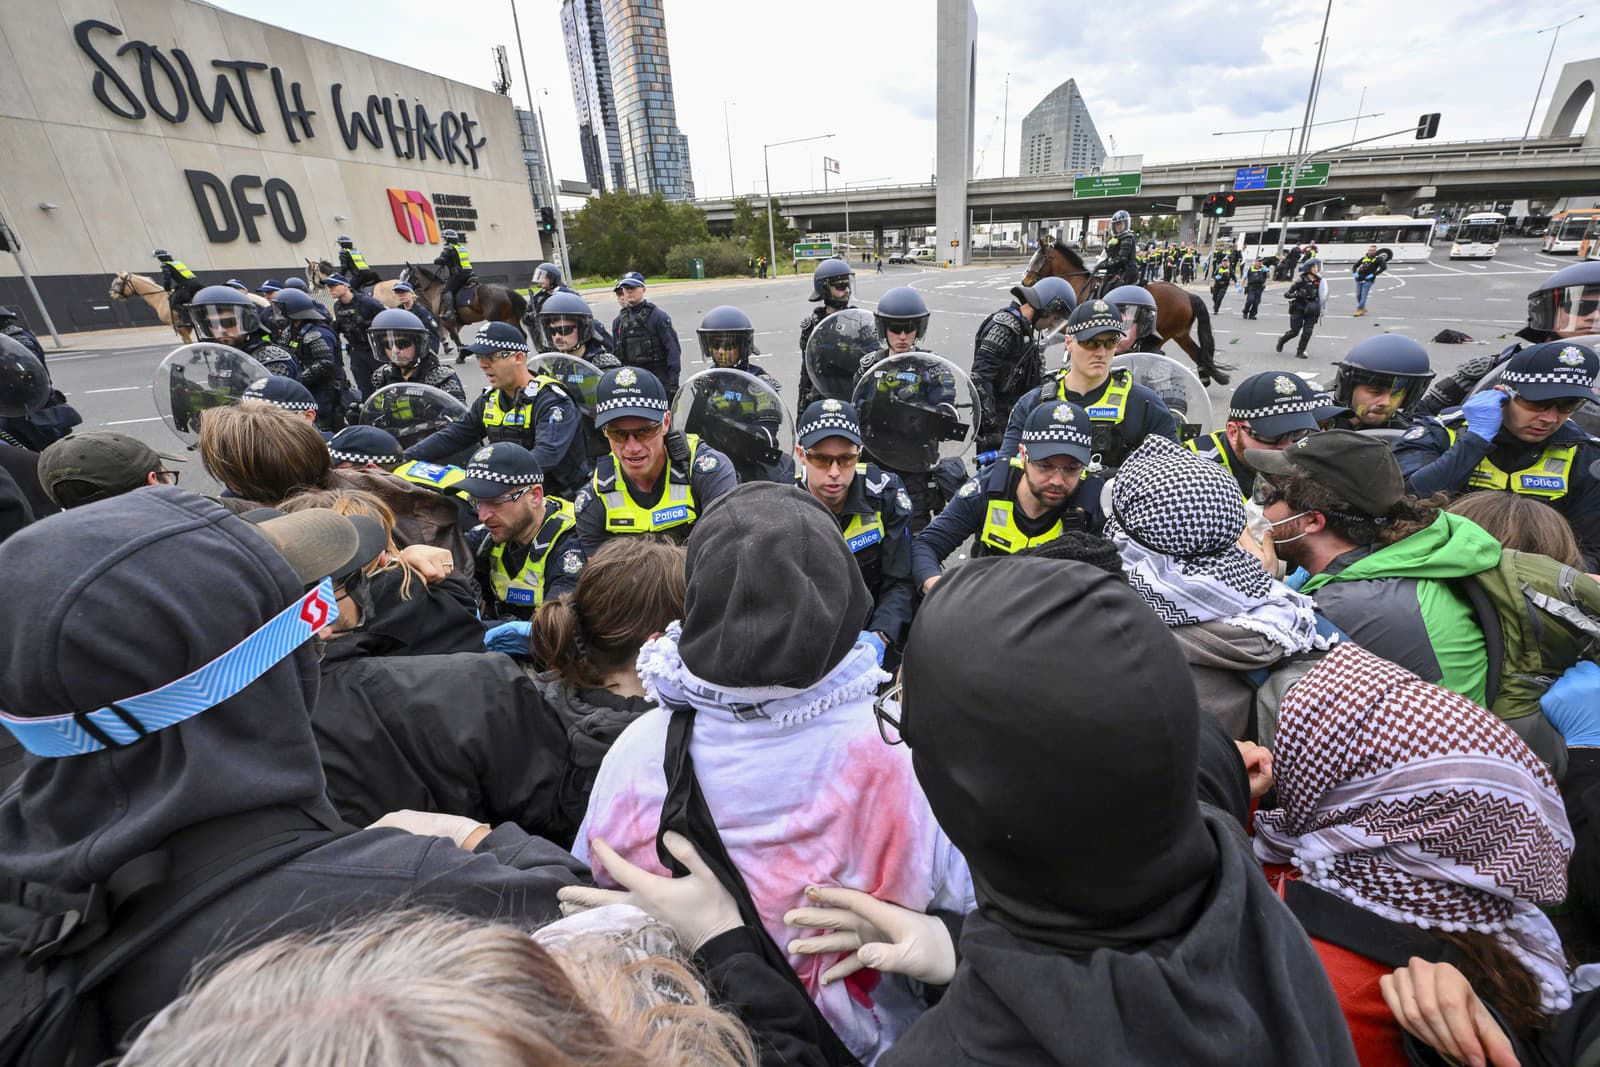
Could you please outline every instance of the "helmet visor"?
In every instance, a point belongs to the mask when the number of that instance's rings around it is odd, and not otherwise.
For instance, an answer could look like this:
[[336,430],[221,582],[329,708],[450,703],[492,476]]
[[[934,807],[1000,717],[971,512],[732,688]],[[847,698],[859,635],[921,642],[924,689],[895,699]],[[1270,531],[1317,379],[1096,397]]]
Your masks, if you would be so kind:
[[258,310],[253,306],[222,304],[191,306],[189,310],[191,321],[204,339],[230,343],[254,333],[259,327],[260,322]]
[[[1435,376],[1433,372],[1422,375],[1400,375],[1352,367],[1340,368],[1339,379],[1338,400],[1361,415],[1381,409],[1388,415],[1410,411],[1422,398],[1428,386]],[[1356,395],[1358,386],[1364,395]]]
[[1544,325],[1530,321],[1530,325],[1566,336],[1574,336],[1600,332],[1600,283],[1572,285],[1536,293],[1534,297],[1543,297],[1549,314],[1549,325]]
[[831,302],[848,302],[853,292],[853,273],[848,273],[822,279],[818,284],[825,299]]
[[368,339],[373,352],[381,358],[403,366],[408,366],[420,358],[426,344],[426,335],[417,331],[394,329],[368,330]]
[[699,331],[698,337],[702,354],[706,361],[715,367],[728,368],[742,367],[747,363],[753,344],[753,332],[742,330],[726,331]]
[[1152,335],[1155,330],[1155,322],[1156,316],[1155,309],[1142,305],[1130,304],[1122,309],[1122,317],[1128,335],[1141,338]]
[[540,316],[540,328],[544,349],[565,352],[572,351],[581,347],[589,340],[592,330],[592,319],[567,313]]

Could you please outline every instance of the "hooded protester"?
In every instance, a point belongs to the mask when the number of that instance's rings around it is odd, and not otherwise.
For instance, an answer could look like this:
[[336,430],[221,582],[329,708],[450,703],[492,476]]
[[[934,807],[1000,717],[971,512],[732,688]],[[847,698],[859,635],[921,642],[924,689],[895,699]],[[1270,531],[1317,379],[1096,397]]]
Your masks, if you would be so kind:
[[1150,436],[1130,455],[1112,485],[1112,517],[1106,521],[1105,534],[1117,547],[1132,587],[1171,630],[1189,663],[1201,707],[1215,717],[1233,738],[1267,741],[1281,695],[1337,636],[1335,629],[1317,616],[1313,600],[1267,575],[1258,559],[1238,546],[1247,518],[1235,478],[1225,469],[1164,438]]
[[[50,916],[85,907],[85,895],[135,859],[147,874],[164,858],[169,881],[183,882],[203,870],[235,870],[287,832],[312,836],[293,861],[258,869],[184,915],[148,949],[134,953],[97,992],[94,1021],[74,1036],[104,1059],[124,1035],[178,995],[192,965],[201,958],[230,955],[267,938],[405,904],[436,904],[459,912],[533,924],[556,913],[555,888],[577,881],[584,871],[568,854],[509,825],[452,839],[474,845],[478,855],[431,836],[343,826],[329,802],[310,719],[319,684],[313,632],[336,624],[351,578],[367,557],[356,521],[321,509],[256,524],[175,486],[156,486],[51,516],[9,539],[0,555],[0,661],[0,722],[29,750],[20,779],[0,800],[0,876],[27,907]],[[111,933],[152,916],[134,900],[129,911],[111,910]],[[205,689],[173,686],[198,671]]]
[[1542,761],[1494,714],[1352,644],[1334,649],[1290,691],[1283,704],[1274,754],[1278,808],[1255,815],[1254,851],[1308,934],[1332,979],[1364,1067],[1407,1064],[1402,1031],[1383,1002],[1378,980],[1412,957],[1457,963],[1512,1030],[1527,1032],[1572,1004],[1572,993],[1560,939],[1539,905],[1555,905],[1565,897],[1573,837],[1554,779]]
[[[724,885],[746,900],[746,922],[783,947],[801,933],[782,920],[800,902],[807,881],[870,887],[911,910],[969,911],[974,905],[966,864],[933,819],[904,749],[883,746],[873,719],[872,701],[885,675],[873,646],[859,637],[872,604],[858,568],[826,507],[801,490],[767,482],[742,485],[704,512],[688,542],[685,616],[640,651],[637,670],[647,692],[663,706],[644,714],[621,734],[600,769],[574,853],[588,857],[599,840],[631,863],[660,876],[673,856],[657,851],[658,831],[679,830],[717,867]],[[923,1008],[905,979],[864,972],[825,986],[821,975],[836,959],[772,950],[769,960],[792,971],[842,1043],[834,1062],[877,1060]],[[616,886],[615,875],[596,865],[598,885]]]

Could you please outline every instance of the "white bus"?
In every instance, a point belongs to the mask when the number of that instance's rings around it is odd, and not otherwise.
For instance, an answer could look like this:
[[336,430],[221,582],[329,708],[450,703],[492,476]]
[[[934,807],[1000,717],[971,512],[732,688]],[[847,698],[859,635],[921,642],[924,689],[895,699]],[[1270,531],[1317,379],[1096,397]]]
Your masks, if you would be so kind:
[[1506,223],[1506,216],[1498,213],[1485,212],[1469,214],[1463,217],[1454,229],[1449,258],[1494,258]]
[[1394,252],[1392,262],[1416,262],[1428,260],[1435,227],[1435,219],[1396,216],[1365,216],[1352,220],[1289,221],[1249,228],[1235,234],[1234,241],[1246,258],[1255,254],[1272,255],[1280,248],[1316,244],[1318,257],[1325,262],[1357,262],[1373,244]]
[[1600,208],[1572,209],[1555,213],[1550,219],[1549,227],[1541,247],[1542,252],[1555,254],[1580,253],[1585,233],[1591,220],[1600,215]]

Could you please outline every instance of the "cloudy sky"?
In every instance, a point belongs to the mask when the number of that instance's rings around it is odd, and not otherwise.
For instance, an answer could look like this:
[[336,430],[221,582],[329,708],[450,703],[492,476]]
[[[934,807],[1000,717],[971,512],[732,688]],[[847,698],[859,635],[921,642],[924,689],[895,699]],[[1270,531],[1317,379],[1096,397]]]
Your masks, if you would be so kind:
[[[1301,122],[1325,0],[1202,0],[1073,5],[1025,0],[979,0],[975,142],[977,177],[1017,174],[1021,119],[1045,94],[1068,78],[1076,79],[1107,148],[1156,162],[1281,152],[1286,134],[1213,137],[1214,132],[1288,126]],[[689,137],[698,194],[727,194],[731,154],[734,189],[745,195],[762,188],[762,144],[829,133],[833,139],[771,150],[772,187],[779,192],[822,186],[824,154],[842,162],[838,181],[866,184],[928,180],[934,152],[934,0],[868,0],[852,4],[794,0],[665,0],[679,126]],[[1493,0],[1399,3],[1394,0],[1334,0],[1317,121],[1382,112],[1361,122],[1358,137],[1411,126],[1422,112],[1441,111],[1440,141],[1521,136],[1553,35],[1536,31],[1581,13],[1588,4],[1564,0],[1543,11]],[[221,7],[486,88],[493,82],[492,45],[508,46],[519,104],[526,104],[508,0],[387,0],[380,5],[304,0],[215,0]],[[557,177],[584,178],[561,33],[559,0],[521,0],[517,5],[531,81],[541,97]],[[1600,13],[1563,28],[1535,120],[1537,131],[1562,62],[1600,56]],[[1315,129],[1313,145],[1351,141],[1352,122]]]

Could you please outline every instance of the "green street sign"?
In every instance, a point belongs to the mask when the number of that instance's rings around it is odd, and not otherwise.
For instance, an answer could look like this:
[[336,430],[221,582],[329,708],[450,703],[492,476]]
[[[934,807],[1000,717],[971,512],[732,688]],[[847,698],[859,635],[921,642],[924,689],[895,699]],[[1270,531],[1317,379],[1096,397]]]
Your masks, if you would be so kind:
[[[1303,164],[1294,182],[1294,188],[1322,187],[1328,184],[1330,164],[1326,162]],[[1267,169],[1265,188],[1270,189],[1286,188],[1285,175],[1285,167],[1281,165],[1269,165]]]
[[1134,196],[1139,194],[1141,189],[1141,173],[1136,173],[1122,174],[1079,176],[1074,179],[1074,199]]
[[825,259],[832,258],[834,254],[832,241],[821,241],[817,242],[798,242],[793,245],[793,256],[795,260],[806,259]]

